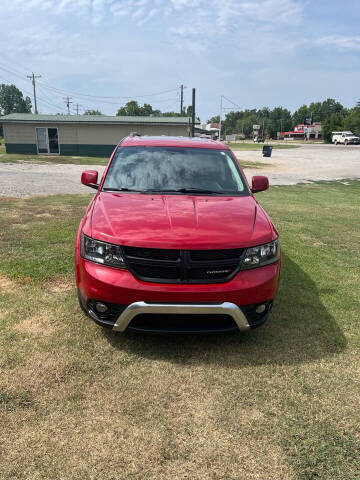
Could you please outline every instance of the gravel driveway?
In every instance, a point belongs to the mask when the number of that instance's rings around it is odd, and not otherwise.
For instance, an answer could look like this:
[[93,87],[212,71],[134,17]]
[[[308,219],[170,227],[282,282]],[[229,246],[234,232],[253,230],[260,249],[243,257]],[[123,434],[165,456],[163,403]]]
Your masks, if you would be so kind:
[[66,193],[88,193],[96,191],[82,185],[80,181],[82,171],[87,169],[98,170],[100,179],[104,170],[105,166],[83,165],[75,165],[69,164],[65,165],[51,164],[34,164],[26,162],[20,164],[0,163],[0,196],[13,197],[23,197],[37,195],[57,194]]
[[252,175],[266,175],[269,177],[270,185],[291,185],[304,182],[323,180],[334,180],[348,178],[360,178],[360,146],[354,146],[346,147],[342,146],[309,144],[296,149],[273,150],[271,158],[262,157],[262,152],[256,151],[243,151],[235,152],[240,161],[253,162],[261,162],[270,164],[257,169],[245,168],[246,174],[249,180]]
[[[273,150],[272,158],[263,158],[261,151],[241,151],[236,153],[240,161],[269,163],[261,168],[248,168],[245,171],[250,181],[252,175],[268,175],[271,185],[290,185],[302,182],[321,180],[333,180],[347,178],[360,178],[360,146],[304,145],[297,149]],[[86,169],[95,169],[99,171],[99,179],[105,167],[101,166],[42,164],[32,164],[27,162],[19,164],[0,163],[0,196],[7,197],[23,197],[35,195],[41,195],[65,193],[91,193],[90,189],[81,185],[80,180],[81,172]]]

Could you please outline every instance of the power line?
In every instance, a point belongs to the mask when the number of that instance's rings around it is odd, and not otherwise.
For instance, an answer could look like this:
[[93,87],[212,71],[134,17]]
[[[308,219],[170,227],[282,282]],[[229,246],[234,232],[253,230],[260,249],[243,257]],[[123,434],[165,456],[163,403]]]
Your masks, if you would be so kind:
[[7,57],[8,57],[8,59],[5,59],[8,64],[8,65],[5,64],[8,68],[10,63],[11,67],[12,69],[14,64],[16,66],[21,70],[17,70],[19,71],[22,70],[24,75],[28,73],[27,72],[31,70],[32,69],[27,66],[25,66],[18,63],[12,58],[10,60],[7,54],[4,51],[2,54],[2,63],[4,64],[4,56]]
[[223,95],[221,95],[220,100],[220,104],[219,123],[219,142],[221,139],[222,119],[222,113],[225,108],[223,108],[223,99],[225,99],[227,101],[240,109],[242,108],[237,104]]
[[241,107],[237,104],[223,95],[222,96],[223,98],[232,104],[240,109],[243,108]]
[[79,108],[83,106],[77,103],[75,104],[76,108],[76,114],[79,115]]
[[[9,69],[7,65],[0,61],[0,69],[10,74],[23,81],[26,81],[26,78],[30,78],[33,82],[34,92],[33,91],[34,98],[35,114],[37,111],[37,101],[47,104],[61,110],[61,108],[48,98],[45,94],[44,89],[53,95],[55,94],[60,96],[61,94],[66,93],[67,95],[71,92],[56,88],[43,81],[39,81],[35,83],[35,79],[41,77],[34,74],[34,76],[24,75],[18,70],[13,68]],[[143,98],[161,95],[167,93],[177,91],[177,98],[166,98],[154,99],[155,103],[171,102],[178,101],[179,97],[179,89],[175,88],[155,93],[145,95],[116,97],[91,95],[79,93],[73,94],[80,97],[92,98],[96,100],[96,103],[107,104],[117,106],[121,106],[124,102],[115,102],[104,100],[107,99],[126,99]],[[40,88],[43,96],[49,99],[47,100],[42,100],[36,97],[36,88]],[[69,106],[67,104],[67,100],[65,100],[69,113]],[[23,91],[31,95],[31,94],[22,88]],[[7,82],[12,83],[11,81],[7,80]],[[91,109],[92,107],[85,107]]]
[[[93,98],[96,103],[112,105],[117,106],[122,106],[124,102],[120,101],[116,102],[107,100],[102,100],[101,97],[97,97],[99,98]],[[57,95],[61,95],[62,93],[58,93],[57,89],[55,90],[50,87],[49,87],[43,83],[41,83],[42,88],[43,88],[49,91],[54,95],[53,90],[54,90],[55,94]],[[154,101],[158,103],[164,102],[168,102],[173,100],[173,98],[168,98],[164,99],[158,99]],[[83,99],[81,95],[72,94],[72,98],[78,98],[81,100]],[[127,97],[125,98],[132,99],[137,98],[135,97]],[[68,92],[64,91],[63,93],[68,93],[71,94],[71,92]],[[85,98],[85,100],[90,100],[89,98]]]
[[[55,105],[52,103],[44,99],[37,97],[38,102],[45,104],[49,106],[49,105],[53,107],[59,108],[59,106]],[[9,79],[2,77],[1,78],[2,80],[10,84],[11,84],[11,81]],[[32,94],[32,93],[22,88],[21,91],[31,96]]]
[[[142,98],[156,96],[176,91],[178,92],[178,88],[179,87],[149,94],[136,95],[126,96],[105,96],[88,94],[66,90],[55,87],[45,81],[40,81],[37,83],[41,83],[44,88],[51,90],[56,91],[62,94],[69,94],[73,96],[93,98],[96,99],[125,99]],[[0,65],[4,65],[0,68],[23,80],[27,76],[21,72],[13,67],[14,66],[9,67],[6,63],[0,61]],[[42,76],[43,79],[47,77]]]
[[83,97],[97,99],[127,99],[142,98],[156,96],[175,91],[178,91],[178,88],[170,89],[155,93],[149,94],[138,95],[126,96],[106,96],[86,94],[78,92],[67,91],[56,87],[51,86],[48,82],[41,82],[44,88],[55,91],[61,93],[68,93],[76,97]]
[[41,78],[41,75],[35,75],[33,71],[31,75],[27,75],[27,78],[32,79],[33,90],[34,98],[34,106],[35,114],[38,114],[37,104],[36,95],[36,78]]
[[41,92],[41,96],[47,100],[47,103],[51,104],[52,106],[61,111],[62,109],[63,111],[63,106],[55,103],[54,104],[52,96],[51,99],[43,90],[40,86],[37,86],[38,90]]
[[70,115],[70,104],[73,103],[71,97],[68,96],[63,99],[65,104],[66,104],[68,112],[68,115]]
[[21,79],[22,80],[26,80],[26,76],[20,75],[17,73],[12,71],[7,68],[3,67],[0,66],[0,69],[6,71],[6,72],[11,74],[12,75],[16,76],[16,77]]
[[[108,99],[131,99],[153,97],[176,91],[178,93],[178,88],[171,89],[149,94],[126,96],[109,96],[93,95],[81,93],[70,92],[67,90],[60,89],[49,84],[49,83],[42,81],[38,81],[36,85],[41,85],[45,89],[62,95],[65,94],[70,94],[76,97],[81,97],[95,99],[99,103],[104,103],[112,105],[121,105],[123,102],[112,102],[106,100]],[[0,61],[0,69],[5,71],[18,78],[25,81],[27,77],[32,79],[32,77],[23,74],[18,70],[14,69],[13,67],[9,68],[7,65]],[[173,99],[159,99],[155,102],[167,102]],[[37,75],[35,78],[39,78]]]

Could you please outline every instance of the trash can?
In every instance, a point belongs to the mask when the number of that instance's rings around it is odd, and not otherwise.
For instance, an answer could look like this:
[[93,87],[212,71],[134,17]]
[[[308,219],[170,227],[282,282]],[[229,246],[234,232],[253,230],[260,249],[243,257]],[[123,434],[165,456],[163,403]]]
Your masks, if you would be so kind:
[[264,145],[263,148],[263,157],[271,157],[272,151],[272,149],[273,147],[269,145]]

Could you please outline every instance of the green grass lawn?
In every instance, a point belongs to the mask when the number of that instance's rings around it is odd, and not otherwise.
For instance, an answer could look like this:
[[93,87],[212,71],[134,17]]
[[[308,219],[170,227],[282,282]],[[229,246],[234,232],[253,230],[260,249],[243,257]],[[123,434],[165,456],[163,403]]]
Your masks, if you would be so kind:
[[273,144],[270,142],[272,141],[264,143],[244,142],[228,143],[229,148],[233,150],[248,150],[246,151],[253,150],[262,150],[263,146],[266,145],[272,145],[274,150],[275,149],[289,149],[300,148],[300,145],[282,144]]
[[3,140],[1,140],[0,151],[0,163],[20,163],[24,162],[39,163],[71,164],[86,165],[107,165],[109,158],[107,157],[77,157],[73,156],[53,155],[44,155],[22,154],[7,154],[6,152],[5,145]]
[[188,479],[205,480],[351,480],[360,478],[360,398],[359,249],[360,181],[348,181],[273,188],[256,196],[279,228],[283,252],[283,269],[280,289],[271,319],[261,328],[244,335],[187,337],[124,335],[103,331],[82,314],[77,304],[73,275],[73,247],[77,225],[92,195],[69,195],[19,199],[0,199],[0,359],[2,371],[0,378],[0,478],[6,480],[30,479],[95,480],[135,479],[168,480]]

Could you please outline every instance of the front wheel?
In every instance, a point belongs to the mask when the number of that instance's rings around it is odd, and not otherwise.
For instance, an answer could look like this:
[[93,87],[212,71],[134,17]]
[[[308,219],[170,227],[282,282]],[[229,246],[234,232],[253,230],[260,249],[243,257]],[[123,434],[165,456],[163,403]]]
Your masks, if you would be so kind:
[[346,139],[344,143],[345,145],[346,147],[348,145],[348,141]]
[[334,142],[334,145],[338,145],[336,144],[338,143],[336,139]]

